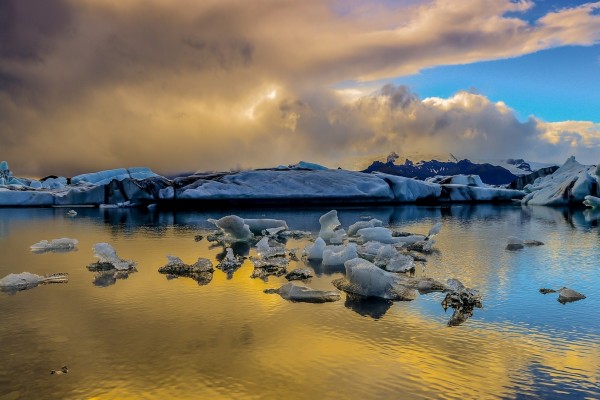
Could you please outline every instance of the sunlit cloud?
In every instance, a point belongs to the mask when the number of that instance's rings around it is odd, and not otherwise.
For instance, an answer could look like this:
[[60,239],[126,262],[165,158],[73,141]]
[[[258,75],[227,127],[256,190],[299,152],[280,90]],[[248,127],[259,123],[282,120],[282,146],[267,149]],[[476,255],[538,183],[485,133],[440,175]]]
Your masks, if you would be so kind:
[[228,169],[234,165],[267,166],[307,159],[335,166],[348,165],[348,160],[400,148],[421,153],[457,151],[465,156],[505,155],[561,160],[573,152],[592,162],[592,149],[597,149],[597,121],[562,127],[532,117],[522,123],[508,105],[463,91],[447,98],[419,99],[418,93],[385,85],[385,79],[415,73],[428,67],[513,57],[557,46],[595,44],[600,40],[600,2],[554,11],[531,23],[519,16],[536,6],[530,1],[493,0],[384,2],[290,1],[192,1],[8,0],[0,5],[2,24],[0,36],[0,158],[7,158],[14,170],[23,174],[70,174],[129,165],[146,165],[164,173],[202,169]]

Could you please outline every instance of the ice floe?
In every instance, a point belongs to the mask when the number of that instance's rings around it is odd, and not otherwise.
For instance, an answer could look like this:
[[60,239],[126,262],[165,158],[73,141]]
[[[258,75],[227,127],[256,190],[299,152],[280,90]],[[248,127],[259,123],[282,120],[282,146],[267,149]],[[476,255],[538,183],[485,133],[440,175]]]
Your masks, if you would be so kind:
[[51,252],[67,252],[75,250],[78,243],[78,239],[64,238],[60,238],[58,239],[54,239],[50,241],[46,240],[43,240],[30,246],[31,251],[36,253]]
[[340,297],[340,293],[336,291],[325,291],[317,290],[304,286],[296,285],[290,282],[277,289],[268,289],[264,292],[270,294],[275,293],[279,294],[282,298],[295,302],[320,303],[339,301]]
[[44,275],[43,276],[27,272],[16,274],[10,274],[1,279],[0,280],[0,291],[6,292],[10,294],[14,294],[18,291],[30,289],[42,284],[57,283],[67,283],[69,278],[67,273],[60,273]]

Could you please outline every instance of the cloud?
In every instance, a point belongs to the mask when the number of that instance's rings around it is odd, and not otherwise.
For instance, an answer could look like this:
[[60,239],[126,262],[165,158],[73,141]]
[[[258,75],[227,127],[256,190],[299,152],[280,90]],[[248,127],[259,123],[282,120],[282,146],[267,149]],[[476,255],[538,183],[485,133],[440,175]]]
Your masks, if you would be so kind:
[[114,0],[5,0],[0,7],[0,150],[16,173],[38,175],[53,173],[66,175],[126,165],[147,165],[163,173],[194,169],[227,169],[235,165],[264,166],[309,159],[336,166],[351,158],[393,148],[444,150],[462,141],[464,153],[509,153],[514,144],[524,144],[562,156],[563,149],[593,148],[595,130],[556,131],[558,125],[547,125],[533,118],[520,123],[509,108],[469,93],[460,93],[448,99],[420,99],[406,88],[386,86],[372,95],[360,85],[349,85],[343,95],[333,88],[341,81],[377,80],[443,64],[456,64],[515,56],[556,46],[596,44],[600,39],[600,18],[596,13],[600,2],[550,13],[531,24],[517,17],[534,3],[503,0],[474,1],[370,2],[246,0],[132,0],[125,2]]

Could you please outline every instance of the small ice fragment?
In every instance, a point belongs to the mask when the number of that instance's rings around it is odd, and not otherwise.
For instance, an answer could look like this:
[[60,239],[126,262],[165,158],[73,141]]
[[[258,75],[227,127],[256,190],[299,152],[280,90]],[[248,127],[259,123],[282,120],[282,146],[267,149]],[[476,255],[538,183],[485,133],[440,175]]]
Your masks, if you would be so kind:
[[65,238],[61,238],[59,239],[54,239],[49,242],[47,240],[43,240],[30,246],[31,251],[35,252],[58,251],[66,251],[73,250],[79,241],[75,239]]
[[310,245],[305,248],[304,252],[306,255],[307,259],[312,260],[318,260],[323,258],[323,252],[326,246],[325,240],[318,236],[313,245]]
[[118,257],[114,248],[110,244],[106,243],[97,243],[93,245],[94,256],[99,259],[97,263],[100,264],[109,264],[113,266],[117,270],[129,270],[135,267],[136,263],[130,260],[124,260]]
[[225,235],[225,239],[232,242],[241,242],[250,240],[254,236],[250,230],[249,226],[244,222],[244,219],[234,215],[229,215],[217,220],[212,219],[208,219],[208,221],[216,225]]

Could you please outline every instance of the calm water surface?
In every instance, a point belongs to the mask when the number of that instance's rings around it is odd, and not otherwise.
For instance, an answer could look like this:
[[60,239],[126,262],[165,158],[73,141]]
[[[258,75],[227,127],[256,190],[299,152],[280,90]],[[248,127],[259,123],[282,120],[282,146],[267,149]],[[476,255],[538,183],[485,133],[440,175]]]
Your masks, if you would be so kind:
[[[136,210],[78,209],[78,217],[68,218],[65,209],[0,209],[0,276],[26,271],[39,274],[69,272],[70,283],[42,286],[12,295],[0,293],[0,399],[175,399],[226,398],[246,399],[391,398],[537,398],[600,399],[600,213],[534,207],[461,205],[449,207],[397,207],[337,209],[344,228],[363,217],[375,217],[398,229],[425,234],[434,222],[444,221],[434,252],[416,274],[441,279],[455,278],[482,292],[484,307],[459,328],[446,326],[450,315],[441,308],[442,293],[423,295],[411,302],[356,302],[343,296],[340,302],[321,304],[292,303],[262,291],[285,283],[285,278],[251,279],[252,266],[249,260],[230,279],[217,269],[211,283],[204,287],[187,278],[169,280],[156,271],[171,253],[192,264],[199,256],[215,260],[223,248],[214,248],[205,240],[196,243],[194,236],[213,229],[205,220],[233,213],[248,218],[284,218],[292,229],[319,231],[318,217],[330,209],[288,210],[243,210],[153,213]],[[95,261],[91,248],[97,242],[110,242],[122,258],[137,260],[139,271],[106,287],[94,286],[95,274],[84,267]],[[80,242],[76,252],[35,254],[28,249],[32,243],[63,237],[77,238]],[[317,275],[308,285],[317,289],[332,289],[331,281],[342,276],[343,268],[314,265]],[[569,286],[587,295],[583,301],[562,305],[555,294],[541,295],[537,289]],[[511,252],[504,249],[507,236],[541,240],[546,245]],[[49,371],[67,364],[70,370],[66,375],[49,375]],[[304,248],[308,240],[289,240],[287,248]]]

